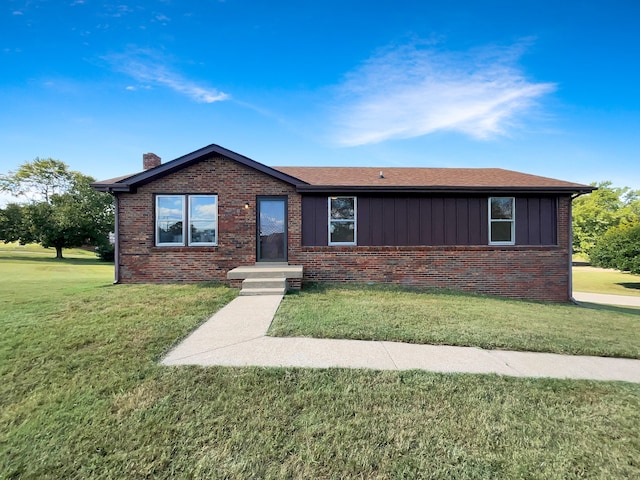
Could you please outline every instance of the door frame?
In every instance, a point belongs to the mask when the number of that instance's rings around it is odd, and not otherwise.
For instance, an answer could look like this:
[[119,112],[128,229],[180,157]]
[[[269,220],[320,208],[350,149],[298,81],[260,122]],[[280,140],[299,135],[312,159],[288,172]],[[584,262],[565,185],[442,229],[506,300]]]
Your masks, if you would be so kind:
[[[255,235],[256,241],[256,262],[288,262],[288,195],[262,195],[260,196],[256,196],[256,231]],[[281,201],[284,205],[284,246],[283,250],[284,254],[284,258],[280,259],[261,259],[260,219],[261,201]]]

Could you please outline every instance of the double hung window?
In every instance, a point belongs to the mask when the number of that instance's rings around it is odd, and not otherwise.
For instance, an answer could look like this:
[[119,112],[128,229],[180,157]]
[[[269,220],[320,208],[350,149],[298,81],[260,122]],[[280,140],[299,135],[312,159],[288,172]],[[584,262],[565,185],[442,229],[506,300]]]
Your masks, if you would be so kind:
[[357,234],[356,229],[357,205],[357,201],[356,197],[350,196],[338,196],[334,197],[329,197],[328,207],[329,213],[328,223],[329,229],[329,245],[356,245]]
[[156,195],[156,246],[208,246],[217,245],[217,195],[163,195]]
[[489,197],[489,245],[515,245],[515,197]]

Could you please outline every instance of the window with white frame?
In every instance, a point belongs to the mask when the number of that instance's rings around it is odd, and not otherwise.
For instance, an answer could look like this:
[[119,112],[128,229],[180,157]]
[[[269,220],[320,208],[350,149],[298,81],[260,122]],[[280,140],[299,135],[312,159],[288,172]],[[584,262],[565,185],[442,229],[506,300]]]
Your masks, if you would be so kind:
[[213,195],[189,195],[189,213],[188,217],[189,221],[189,245],[217,245],[217,196]]
[[156,246],[208,246],[217,245],[217,195],[166,195],[156,195]]
[[357,198],[353,196],[337,196],[335,197],[329,197],[328,206],[329,213],[328,224],[329,245],[356,245],[356,234]]
[[515,197],[489,197],[489,245],[515,245]]

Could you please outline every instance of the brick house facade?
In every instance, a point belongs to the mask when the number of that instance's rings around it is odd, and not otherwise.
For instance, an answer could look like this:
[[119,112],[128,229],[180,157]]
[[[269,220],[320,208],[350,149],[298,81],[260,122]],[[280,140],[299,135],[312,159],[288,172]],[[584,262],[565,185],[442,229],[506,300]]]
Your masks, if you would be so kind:
[[[288,200],[289,227],[288,238],[290,257],[300,246],[300,196],[291,185],[219,156],[214,156],[137,189],[136,193],[118,193],[119,281],[125,283],[147,283],[218,281],[226,281],[226,272],[240,265],[247,265],[256,263],[255,204],[257,196],[286,196]],[[156,246],[154,235],[154,195],[159,194],[217,194],[221,201],[218,211],[218,245],[193,247],[183,246]]]
[[[227,272],[236,267],[269,260],[274,251],[267,241],[284,243],[277,260],[303,266],[303,281],[342,282],[376,282],[445,288],[519,298],[562,302],[570,300],[571,232],[571,195],[590,192],[593,187],[507,171],[439,169],[387,169],[369,183],[366,169],[342,170],[337,178],[330,178],[334,169],[294,167],[270,168],[214,144],[164,164],[153,161],[150,169],[138,174],[95,183],[95,189],[112,193],[116,202],[116,281],[124,283],[150,283],[227,281]],[[492,198],[511,199],[512,219],[494,219],[488,204]],[[165,231],[160,224],[160,211],[169,200],[181,202],[172,214],[176,219]],[[460,185],[428,185],[419,175],[450,174]],[[348,218],[334,217],[332,199],[340,198],[350,203]],[[198,204],[203,212],[215,210],[215,229],[198,216]],[[510,235],[511,244],[492,242],[494,225],[497,235]],[[182,230],[168,240],[160,238],[178,224]],[[414,179],[394,179],[396,174],[410,174]],[[336,240],[337,231],[346,232],[347,237]],[[265,232],[268,222],[277,232]],[[284,218],[284,225],[276,219],[278,211]],[[482,185],[472,185],[483,175]],[[511,179],[514,186],[504,184]]]

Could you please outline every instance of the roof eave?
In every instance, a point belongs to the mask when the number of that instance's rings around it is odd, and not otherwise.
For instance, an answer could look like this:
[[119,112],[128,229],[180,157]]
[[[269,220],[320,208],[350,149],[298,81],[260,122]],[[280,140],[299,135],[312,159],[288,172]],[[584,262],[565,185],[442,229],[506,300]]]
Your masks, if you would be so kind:
[[100,183],[93,183],[89,185],[97,191],[109,193],[117,192],[130,193],[135,191],[135,188],[130,185],[123,183],[114,183],[110,184]]
[[516,186],[377,186],[321,185],[311,185],[307,184],[296,187],[299,193],[404,193],[481,193],[483,194],[495,192],[506,193],[531,193],[560,194],[589,193],[595,189],[595,187],[585,186],[549,186],[540,187],[526,186],[522,187]]

